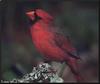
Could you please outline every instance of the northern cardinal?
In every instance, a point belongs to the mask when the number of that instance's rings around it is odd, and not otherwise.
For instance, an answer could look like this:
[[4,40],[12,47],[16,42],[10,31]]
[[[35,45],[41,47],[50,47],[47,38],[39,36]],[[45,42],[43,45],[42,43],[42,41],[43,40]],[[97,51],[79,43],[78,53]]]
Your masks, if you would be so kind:
[[32,11],[30,11],[26,13],[29,18],[33,21],[33,23],[30,29],[31,34],[32,38],[32,40],[37,49],[46,59],[47,60],[56,61],[63,62],[67,62],[65,63],[69,66],[77,81],[81,81],[81,76],[80,76],[78,71],[77,60],[80,59],[78,55],[77,54],[76,50],[73,46],[69,38],[70,37],[67,37],[60,33],[60,30],[59,33],[57,29],[56,31],[56,26],[54,26],[53,22],[54,18],[49,14],[45,11],[41,9],[36,9]]

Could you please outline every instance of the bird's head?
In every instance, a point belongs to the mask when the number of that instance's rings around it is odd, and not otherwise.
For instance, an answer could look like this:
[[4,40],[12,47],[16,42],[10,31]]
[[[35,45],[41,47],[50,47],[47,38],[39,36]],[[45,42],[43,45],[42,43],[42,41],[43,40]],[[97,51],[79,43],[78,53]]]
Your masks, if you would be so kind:
[[43,19],[44,21],[48,21],[53,20],[53,17],[50,15],[45,11],[41,9],[35,9],[32,11],[30,11],[25,14],[33,21],[39,19]]

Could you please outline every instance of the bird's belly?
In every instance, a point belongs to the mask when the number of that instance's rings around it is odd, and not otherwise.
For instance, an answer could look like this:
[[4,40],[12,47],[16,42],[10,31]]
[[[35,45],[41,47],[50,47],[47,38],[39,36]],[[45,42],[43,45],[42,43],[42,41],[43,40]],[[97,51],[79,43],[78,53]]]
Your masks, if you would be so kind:
[[51,60],[61,61],[64,60],[64,54],[61,49],[60,51],[56,46],[52,46],[49,42],[50,38],[52,38],[52,35],[48,34],[50,35],[46,34],[46,32],[44,32],[44,34],[40,32],[34,35],[34,39],[33,40],[36,47],[38,51],[42,54],[47,58]]

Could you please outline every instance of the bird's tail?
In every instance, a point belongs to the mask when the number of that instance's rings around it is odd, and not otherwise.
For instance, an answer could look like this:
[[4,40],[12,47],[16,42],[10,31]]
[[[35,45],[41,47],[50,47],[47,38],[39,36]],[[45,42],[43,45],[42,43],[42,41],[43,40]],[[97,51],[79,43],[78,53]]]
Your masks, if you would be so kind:
[[79,68],[78,70],[79,67],[77,63],[77,59],[73,58],[70,58],[67,60],[66,61],[67,64],[71,70],[71,72],[72,72],[74,76],[77,81],[78,82],[82,82],[83,80],[83,79],[79,72]]

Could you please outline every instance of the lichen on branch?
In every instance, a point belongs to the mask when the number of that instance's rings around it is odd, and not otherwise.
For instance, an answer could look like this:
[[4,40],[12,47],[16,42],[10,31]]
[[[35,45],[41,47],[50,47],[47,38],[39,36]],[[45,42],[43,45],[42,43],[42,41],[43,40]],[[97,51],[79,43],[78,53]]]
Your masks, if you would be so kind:
[[[25,75],[20,79],[13,79],[11,82],[10,80],[9,83],[37,83],[35,82],[40,83],[44,82],[53,83],[63,83],[63,79],[58,76],[56,72],[52,67],[50,67],[52,66],[47,63],[44,63],[37,65],[37,67],[33,67],[33,69],[31,73]],[[3,82],[8,82],[8,81],[0,81]]]

